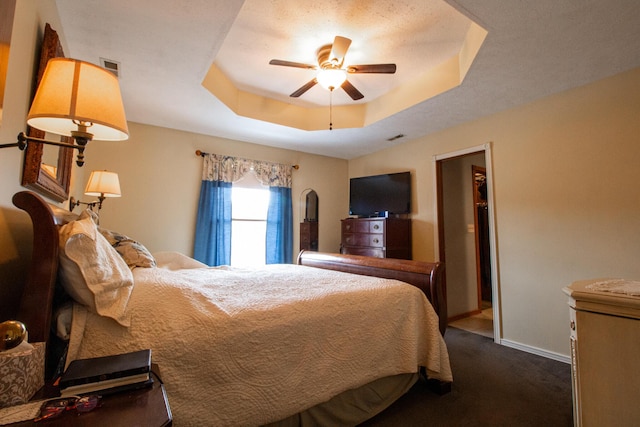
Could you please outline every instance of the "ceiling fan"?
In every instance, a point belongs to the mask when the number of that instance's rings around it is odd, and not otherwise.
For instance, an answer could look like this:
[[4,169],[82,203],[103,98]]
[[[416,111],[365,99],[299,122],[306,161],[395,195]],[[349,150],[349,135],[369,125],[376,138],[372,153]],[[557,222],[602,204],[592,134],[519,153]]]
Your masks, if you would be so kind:
[[396,64],[390,64],[348,65],[344,67],[344,58],[351,43],[350,39],[340,36],[336,36],[332,44],[324,45],[317,50],[317,65],[313,65],[276,59],[272,59],[268,64],[275,65],[293,67],[308,69],[318,70],[318,74],[314,78],[292,93],[291,92],[290,97],[299,97],[318,83],[326,89],[332,91],[339,86],[354,100],[362,99],[364,95],[347,80],[347,74],[366,73],[392,74],[396,72]]

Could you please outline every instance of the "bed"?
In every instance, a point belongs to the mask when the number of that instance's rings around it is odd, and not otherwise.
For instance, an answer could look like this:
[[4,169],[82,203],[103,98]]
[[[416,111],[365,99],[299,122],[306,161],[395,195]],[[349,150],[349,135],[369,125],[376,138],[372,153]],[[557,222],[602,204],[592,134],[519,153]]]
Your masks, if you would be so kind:
[[[259,269],[221,267],[211,268],[181,254],[166,252],[150,254],[153,264],[145,267],[126,265],[124,269],[107,269],[102,257],[110,250],[90,256],[84,248],[81,261],[99,269],[104,278],[132,276],[131,285],[94,292],[95,302],[80,304],[83,295],[74,295],[72,322],[68,334],[66,364],[74,359],[152,348],[154,362],[160,367],[176,425],[355,425],[380,412],[408,390],[421,376],[446,391],[453,380],[443,336],[446,328],[446,301],[442,264],[301,251],[296,265],[272,265]],[[78,217],[48,204],[35,193],[25,191],[14,194],[13,203],[31,216],[34,233],[33,257],[19,309],[19,317],[27,326],[31,342],[50,342],[56,307],[73,292],[61,292],[61,281],[67,289],[69,259],[75,260],[67,235],[71,228],[90,223],[88,210]],[[87,286],[93,290],[91,280],[83,275]],[[50,359],[58,358],[49,347]]]

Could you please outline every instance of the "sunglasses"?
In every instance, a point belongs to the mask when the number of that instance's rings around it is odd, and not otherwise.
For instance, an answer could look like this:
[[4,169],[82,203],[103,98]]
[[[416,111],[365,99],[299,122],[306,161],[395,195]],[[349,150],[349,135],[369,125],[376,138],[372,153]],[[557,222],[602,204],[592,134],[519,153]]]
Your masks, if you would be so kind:
[[72,396],[64,398],[59,398],[46,401],[42,404],[39,414],[33,421],[37,422],[42,420],[54,418],[59,416],[67,410],[76,410],[79,414],[89,412],[101,405],[101,396],[90,395],[82,397],[76,396]]

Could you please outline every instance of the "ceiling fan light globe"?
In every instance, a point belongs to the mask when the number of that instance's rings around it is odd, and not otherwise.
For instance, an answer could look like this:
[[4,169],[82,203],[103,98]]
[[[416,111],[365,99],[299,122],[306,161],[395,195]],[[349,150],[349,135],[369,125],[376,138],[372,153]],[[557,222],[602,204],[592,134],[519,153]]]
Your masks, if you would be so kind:
[[328,90],[333,90],[341,86],[347,78],[347,74],[345,70],[333,68],[329,68],[327,69],[323,69],[319,71],[316,77],[319,84],[323,87]]

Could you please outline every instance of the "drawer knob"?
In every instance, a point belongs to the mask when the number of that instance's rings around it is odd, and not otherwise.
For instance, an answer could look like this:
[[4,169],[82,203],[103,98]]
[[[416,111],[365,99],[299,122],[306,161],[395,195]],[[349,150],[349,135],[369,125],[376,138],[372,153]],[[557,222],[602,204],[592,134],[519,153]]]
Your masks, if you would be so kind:
[[375,238],[373,240],[374,243],[379,243],[379,239]]
[[373,227],[374,230],[377,230],[381,227],[377,224],[375,224]]

